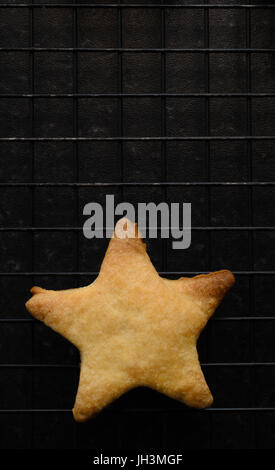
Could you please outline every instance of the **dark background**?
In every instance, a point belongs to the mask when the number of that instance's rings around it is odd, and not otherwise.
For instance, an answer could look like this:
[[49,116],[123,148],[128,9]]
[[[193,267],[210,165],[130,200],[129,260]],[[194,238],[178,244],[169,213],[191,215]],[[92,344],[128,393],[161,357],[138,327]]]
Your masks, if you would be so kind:
[[[44,2],[37,0],[19,8],[19,0],[0,1],[0,135],[1,139],[0,202],[0,272],[0,448],[67,448],[112,449],[265,448],[273,448],[275,439],[274,260],[274,189],[275,173],[274,140],[275,116],[274,8],[263,7],[274,2],[256,1],[262,8],[239,7],[236,1],[210,1],[209,6],[191,7],[199,1],[165,1],[167,8],[159,8],[161,1],[142,1],[143,7],[130,8],[126,1],[107,8],[93,7],[91,1],[79,0],[77,9],[70,0],[48,1],[49,7],[42,8]],[[215,400],[212,409],[196,411],[148,389],[137,389],[122,397],[88,423],[75,424],[71,412],[77,388],[79,355],[74,347],[47,327],[31,319],[24,307],[29,288],[35,284],[54,289],[85,285],[95,278],[107,245],[107,240],[86,240],[79,229],[85,220],[82,215],[84,204],[91,201],[104,202],[106,194],[114,194],[117,202],[192,202],[192,245],[187,251],[172,250],[171,240],[148,240],[148,251],[157,269],[169,277],[227,268],[236,272],[236,283],[201,336],[198,347],[206,378]]]

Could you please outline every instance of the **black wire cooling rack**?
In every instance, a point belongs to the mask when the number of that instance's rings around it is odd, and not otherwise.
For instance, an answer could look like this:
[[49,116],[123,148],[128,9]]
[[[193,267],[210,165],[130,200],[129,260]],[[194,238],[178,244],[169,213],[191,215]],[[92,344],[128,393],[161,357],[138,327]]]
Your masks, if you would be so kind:
[[[274,148],[274,38],[272,34],[275,6],[261,1],[256,4],[179,2],[115,3],[54,3],[9,1],[0,5],[0,56],[2,71],[0,98],[2,104],[0,137],[2,166],[0,185],[2,200],[0,236],[3,250],[0,269],[2,299],[0,324],[2,341],[0,424],[5,427],[1,447],[145,448],[162,447],[201,448],[274,447],[275,430],[274,383],[275,360],[272,336],[274,325],[273,270],[274,232],[272,210],[274,203],[275,170],[272,155]],[[102,201],[106,193],[114,193],[117,201],[192,200],[194,214],[192,231],[194,240],[188,254],[171,253],[168,240],[147,242],[160,275],[175,277],[229,267],[237,276],[236,290],[210,323],[199,344],[203,368],[217,404],[205,411],[191,410],[151,391],[137,390],[122,398],[89,423],[79,426],[72,422],[71,411],[78,375],[78,356],[74,348],[25,314],[24,307],[28,288],[35,283],[54,288],[63,288],[85,284],[96,277],[106,242],[83,242],[80,214],[84,203],[94,200]]]

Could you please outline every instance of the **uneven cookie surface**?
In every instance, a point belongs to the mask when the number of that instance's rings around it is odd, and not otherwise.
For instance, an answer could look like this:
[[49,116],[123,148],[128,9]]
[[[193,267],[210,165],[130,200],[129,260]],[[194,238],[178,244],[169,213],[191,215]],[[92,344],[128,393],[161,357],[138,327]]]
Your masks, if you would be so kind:
[[[234,283],[234,275],[229,271],[225,270],[203,275],[175,280],[170,280],[160,277],[148,257],[145,245],[134,227],[134,238],[118,238],[115,234],[110,242],[97,279],[90,285],[81,288],[59,291],[45,290],[34,286],[31,291],[33,296],[26,304],[27,309],[35,318],[39,319],[73,343],[79,349],[81,356],[80,380],[73,412],[76,421],[84,421],[125,392],[137,386],[148,386],[181,401],[190,406],[201,408],[211,405],[213,399],[201,369],[196,348],[196,343],[200,333],[224,296]],[[133,224],[124,219],[125,223],[133,229]]]

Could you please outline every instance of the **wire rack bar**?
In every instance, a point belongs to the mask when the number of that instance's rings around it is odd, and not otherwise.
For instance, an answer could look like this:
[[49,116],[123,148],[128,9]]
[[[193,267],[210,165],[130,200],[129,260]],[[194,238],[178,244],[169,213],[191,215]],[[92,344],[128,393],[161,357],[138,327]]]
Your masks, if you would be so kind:
[[[59,231],[63,232],[63,231],[67,232],[74,231],[82,231],[84,227],[0,227],[0,232],[5,232],[14,231],[25,232],[48,231]],[[223,227],[214,227],[209,226],[205,227],[196,227],[192,227],[192,230],[199,231],[275,231],[275,226],[268,226],[254,227],[250,226],[246,227],[240,227],[236,226],[232,227],[227,226]],[[159,229],[157,230],[169,228],[170,229],[174,227],[154,227],[150,226],[151,229]],[[138,226],[142,231],[145,227]],[[185,227],[180,227],[181,230],[186,229]],[[103,227],[105,230],[111,227]],[[101,230],[101,228],[97,230]]]
[[105,8],[110,9],[108,8],[128,9],[132,8],[137,9],[171,9],[169,8],[178,9],[247,9],[271,9],[275,8],[274,4],[228,4],[186,4],[182,5],[176,4],[134,4],[136,3],[128,4],[112,4],[104,3],[106,4],[89,3],[85,4],[77,3],[72,4],[70,3],[57,3],[31,4],[21,3],[16,4],[4,3],[0,5],[0,8]]
[[0,98],[26,98],[24,99],[33,98],[142,98],[146,97],[153,98],[171,97],[188,98],[192,97],[201,98],[199,97],[208,98],[226,98],[231,97],[236,98],[241,97],[252,98],[275,97],[275,93],[270,92],[260,93],[253,92],[249,93],[245,92],[237,93],[214,93],[216,92],[206,93],[203,92],[199,93],[194,93],[190,92],[191,93],[123,93],[62,93],[64,94],[56,93],[58,94],[52,93],[49,94],[45,93],[37,93],[33,94],[27,93],[20,94],[2,93],[0,94]]
[[91,142],[95,141],[102,142],[149,142],[153,141],[157,142],[166,141],[237,141],[256,140],[254,141],[268,140],[275,140],[275,135],[266,135],[262,136],[258,135],[252,135],[248,136],[174,136],[170,136],[132,137],[113,136],[113,137],[65,137],[0,137],[0,142],[70,142]]
[[[107,413],[119,413],[117,414],[125,413],[168,413],[173,412],[177,413],[182,412],[194,412],[198,413],[213,412],[275,412],[275,407],[241,407],[237,408],[233,407],[220,407],[214,408],[214,407],[202,409],[195,409],[187,407],[178,408],[138,408],[116,409],[111,407],[106,408],[104,412]],[[47,408],[49,409],[0,409],[0,414],[22,414],[45,413],[72,413],[72,409]]]
[[146,98],[144,97],[153,98],[171,97],[180,98],[188,98],[192,97],[199,98],[228,98],[230,97],[235,98],[242,97],[251,98],[255,97],[256,98],[275,97],[275,93],[270,92],[262,93],[244,93],[246,92],[238,93],[202,93],[194,93],[190,92],[190,93],[122,93],[81,93],[77,94],[71,93],[64,94],[44,93],[28,94],[30,93],[16,94],[4,93],[0,94],[0,98],[22,98],[26,99],[37,98]]
[[[225,316],[223,317],[214,317],[210,319],[211,322],[222,321],[275,321],[275,317],[269,316],[250,316],[230,317]],[[39,321],[33,318],[0,318],[0,323],[36,323]]]
[[[80,369],[80,364],[0,364],[0,369],[22,369],[20,368],[29,369]],[[202,367],[275,367],[275,362],[205,362],[200,363]]]
[[[0,364],[0,368],[19,368],[40,369],[79,369],[81,365],[77,364],[35,364]],[[236,362],[226,362],[222,363],[201,363],[201,367],[270,367],[275,367],[275,362],[252,362],[248,363]]]
[[[77,271],[55,272],[28,272],[17,271],[13,272],[0,272],[0,276],[46,276],[44,277],[51,276],[97,276],[99,273],[99,271],[95,271],[85,272]],[[210,271],[157,271],[159,275],[164,276],[166,275],[171,276],[175,275],[179,276],[182,275],[189,275],[208,274]],[[236,275],[244,275],[248,276],[257,275],[275,275],[275,271],[231,271]]]
[[76,47],[1,47],[0,52],[100,52],[100,53],[104,52],[111,53],[109,52],[122,53],[274,53],[275,49],[271,48],[201,48],[133,48],[98,48]]
[[178,182],[164,181],[162,182],[102,182],[86,183],[72,182],[53,183],[49,182],[41,183],[30,182],[6,183],[0,183],[0,187],[94,187],[101,186],[99,187],[134,186],[142,186],[140,187],[149,186],[215,186],[275,186],[275,182],[269,181],[266,182],[262,181],[230,182],[212,182],[208,181],[190,182]]

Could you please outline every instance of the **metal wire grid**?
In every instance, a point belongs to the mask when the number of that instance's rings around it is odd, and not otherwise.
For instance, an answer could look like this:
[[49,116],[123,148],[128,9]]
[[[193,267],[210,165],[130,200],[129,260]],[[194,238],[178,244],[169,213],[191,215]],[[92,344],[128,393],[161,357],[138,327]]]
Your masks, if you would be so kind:
[[[0,94],[0,98],[14,98],[31,99],[32,136],[26,137],[1,137],[0,142],[27,141],[32,144],[32,156],[34,168],[34,142],[67,141],[74,143],[75,183],[35,183],[33,174],[33,182],[21,183],[0,183],[0,187],[24,187],[33,188],[32,202],[34,206],[34,188],[39,187],[73,187],[76,191],[82,187],[118,187],[123,198],[123,188],[131,186],[160,186],[165,200],[168,186],[205,186],[208,190],[208,226],[192,227],[192,230],[209,232],[209,258],[211,258],[210,235],[212,231],[248,231],[250,268],[246,271],[235,271],[237,275],[250,277],[250,312],[253,312],[253,300],[251,295],[253,287],[253,277],[258,274],[267,276],[275,273],[275,271],[253,271],[253,249],[252,236],[254,231],[274,231],[275,227],[254,227],[252,219],[253,210],[252,201],[252,188],[258,186],[275,186],[275,182],[252,181],[252,142],[256,140],[275,140],[275,135],[252,136],[251,119],[251,97],[274,97],[275,93],[251,93],[251,53],[274,53],[275,49],[263,48],[259,49],[251,48],[250,16],[252,9],[274,9],[275,5],[271,4],[262,5],[212,4],[169,5],[163,1],[159,4],[80,4],[76,3],[70,4],[19,4],[2,3],[0,8],[29,8],[30,20],[30,47],[1,47],[0,52],[29,52],[31,57],[31,93],[13,94]],[[166,170],[166,144],[170,141],[205,141],[207,174],[210,180],[210,166],[209,147],[210,141],[242,140],[246,142],[249,159],[249,181],[245,182],[177,182],[167,181]],[[78,183],[78,144],[83,141],[111,141],[118,142],[120,146],[121,181],[117,183]],[[78,93],[78,56],[78,52],[118,52],[118,93]],[[210,225],[210,188],[217,186],[236,186],[250,188],[250,225],[245,227],[214,227]],[[88,48],[78,47],[77,26],[77,16],[79,8],[114,8],[118,13],[118,48]],[[73,93],[53,93],[47,94],[34,92],[34,52],[73,52]],[[78,98],[104,98],[113,97],[118,98],[119,135],[112,137],[79,137],[78,132]],[[181,53],[193,52],[205,55],[205,69],[206,91],[199,93],[166,93],[166,52]],[[157,141],[161,142],[162,182],[123,182],[123,143],[128,141]],[[123,54],[127,52],[157,52],[161,54],[161,93],[123,93],[122,68]],[[73,12],[73,47],[33,47],[33,14],[34,8],[70,8]],[[166,135],[166,101],[167,97],[205,97],[205,114],[207,131],[205,136],[176,136],[170,137]],[[148,49],[140,48],[123,48],[122,27],[122,10],[133,8],[155,8],[161,10],[161,47]],[[174,49],[165,47],[165,19],[166,11],[171,8],[178,9],[203,9],[205,31],[204,48],[190,48]],[[58,98],[73,98],[73,137],[34,137],[34,98]],[[152,97],[161,98],[161,136],[145,137],[131,137],[123,136],[123,97]],[[247,91],[240,93],[213,93],[209,91],[209,55],[229,52],[245,53],[247,57]],[[209,115],[209,99],[213,97],[245,97],[247,101],[247,127],[250,135],[240,136],[210,136]],[[246,13],[246,48],[209,48],[209,9],[244,9]],[[82,231],[76,215],[76,227],[1,227],[0,231],[11,231],[32,232],[32,238],[37,231]],[[1,272],[0,276],[80,276],[87,275],[96,276],[98,272],[77,272]],[[275,320],[275,316],[270,317],[252,315],[250,316],[216,318],[211,321],[250,320],[250,341],[253,341],[254,321]],[[275,362],[254,362],[252,357],[252,362],[204,363],[204,367],[220,366],[253,367],[259,366],[264,367],[274,366]],[[49,364],[1,364],[1,368],[65,368],[78,369],[76,365]],[[207,412],[232,411],[236,412],[275,411],[275,407],[209,408]],[[0,413],[53,413],[57,411],[66,413],[72,411],[65,409],[35,409],[1,409]],[[190,271],[180,272],[167,272],[167,245],[163,242],[163,267],[160,275],[198,274]],[[0,322],[15,323],[25,322],[34,324],[35,320],[24,318],[1,318]],[[134,411],[127,409],[127,413]]]

